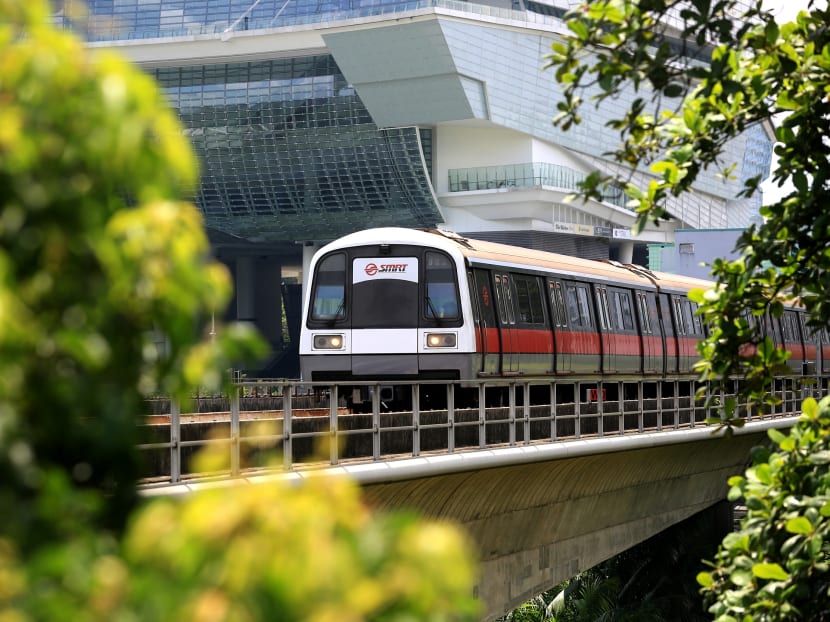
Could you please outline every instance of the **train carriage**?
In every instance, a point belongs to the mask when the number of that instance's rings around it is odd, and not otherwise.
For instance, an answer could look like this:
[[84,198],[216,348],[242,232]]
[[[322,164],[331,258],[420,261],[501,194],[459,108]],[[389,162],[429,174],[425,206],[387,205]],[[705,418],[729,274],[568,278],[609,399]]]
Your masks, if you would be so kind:
[[[698,357],[696,345],[706,331],[687,296],[689,289],[710,286],[708,281],[648,271],[638,266],[588,260],[466,238],[445,231],[380,228],[350,234],[320,249],[310,263],[311,278],[304,306],[300,345],[302,378],[307,381],[446,380],[468,381],[482,378],[539,377],[594,377],[603,379],[642,376],[658,378],[694,377],[692,368]],[[814,365],[819,346],[807,342],[800,315],[791,310],[770,330],[791,353],[792,372],[804,373],[810,355]]]

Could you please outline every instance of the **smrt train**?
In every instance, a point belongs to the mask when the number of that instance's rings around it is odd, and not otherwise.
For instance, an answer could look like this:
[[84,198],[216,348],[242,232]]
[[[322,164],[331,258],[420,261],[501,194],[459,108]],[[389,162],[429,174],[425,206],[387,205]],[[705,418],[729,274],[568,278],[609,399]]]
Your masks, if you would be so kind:
[[[481,378],[594,377],[606,379],[648,377],[657,379],[694,378],[692,367],[698,357],[696,346],[706,329],[687,295],[689,289],[711,286],[708,281],[651,271],[636,265],[591,260],[466,238],[447,231],[398,228],[375,228],[348,235],[321,248],[312,259],[304,306],[300,342],[301,377],[307,381],[331,381],[346,385],[350,381],[441,380],[468,381]],[[820,334],[808,331],[803,312],[789,307],[780,318],[762,318],[768,334],[791,353],[788,363],[793,374],[810,375],[830,373],[830,347]],[[350,405],[362,399],[356,390],[349,397]]]

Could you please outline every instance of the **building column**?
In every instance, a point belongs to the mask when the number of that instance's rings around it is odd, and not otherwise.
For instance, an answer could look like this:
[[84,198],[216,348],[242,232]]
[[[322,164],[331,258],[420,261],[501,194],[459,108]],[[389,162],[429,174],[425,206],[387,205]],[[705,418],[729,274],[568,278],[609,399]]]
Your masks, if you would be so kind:
[[256,287],[254,304],[256,312],[256,324],[258,329],[271,345],[273,349],[281,349],[283,340],[282,325],[283,320],[282,299],[282,265],[275,257],[259,257],[256,262],[255,279]]
[[619,261],[624,264],[629,264],[633,263],[633,257],[634,241],[627,240],[620,243],[619,250]]
[[239,321],[256,322],[256,267],[255,258],[251,256],[240,256],[236,258],[235,284],[236,294],[236,319]]

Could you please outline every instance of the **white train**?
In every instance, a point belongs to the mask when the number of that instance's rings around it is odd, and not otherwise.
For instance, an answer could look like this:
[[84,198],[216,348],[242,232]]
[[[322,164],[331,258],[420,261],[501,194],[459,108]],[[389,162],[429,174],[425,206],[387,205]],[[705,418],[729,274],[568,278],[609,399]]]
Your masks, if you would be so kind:
[[[350,234],[321,248],[311,260],[310,281],[304,302],[300,342],[301,375],[305,381],[459,380],[501,377],[617,377],[692,378],[697,344],[705,329],[686,295],[691,288],[709,286],[708,281],[649,271],[638,266],[588,260],[465,238],[444,231],[380,228]],[[794,374],[830,373],[830,346],[806,330],[803,312],[789,308],[781,319],[765,318],[772,338],[791,351],[790,366]]]

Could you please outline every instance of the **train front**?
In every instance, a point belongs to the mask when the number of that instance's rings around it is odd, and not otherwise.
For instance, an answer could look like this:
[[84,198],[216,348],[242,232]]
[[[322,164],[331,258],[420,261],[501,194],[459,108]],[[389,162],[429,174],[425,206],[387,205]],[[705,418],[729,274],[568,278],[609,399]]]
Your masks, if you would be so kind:
[[311,261],[311,278],[305,297],[300,347],[302,378],[307,381],[448,380],[470,377],[475,347],[463,257],[454,243],[437,234],[403,229],[376,229],[349,235],[322,248]]

